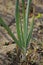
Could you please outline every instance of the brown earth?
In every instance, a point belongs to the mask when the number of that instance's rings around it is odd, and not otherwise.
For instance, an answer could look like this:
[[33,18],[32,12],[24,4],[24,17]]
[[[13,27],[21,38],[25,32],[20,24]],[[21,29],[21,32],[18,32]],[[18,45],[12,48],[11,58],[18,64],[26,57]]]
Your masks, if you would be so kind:
[[[36,13],[42,11],[41,13],[42,15],[41,18],[37,19],[37,18],[35,18],[35,25],[34,25],[34,30],[33,30],[33,39],[36,39],[34,41],[33,40],[31,42],[32,43],[32,47],[31,47],[31,44],[29,50],[28,50],[28,60],[30,56],[31,56],[31,61],[34,62],[36,61],[36,62],[39,62],[39,65],[43,65],[43,4],[42,4],[42,7],[41,4],[38,4],[36,5],[34,4],[34,6],[36,8],[35,11]],[[15,44],[12,44],[12,41],[13,41],[12,38],[8,35],[7,31],[2,26],[0,26],[0,65],[9,65],[12,64],[13,65],[11,62],[12,58],[11,59],[10,61],[8,60],[10,58],[5,54],[10,51],[12,55],[12,52],[14,52],[13,49],[17,46]],[[15,24],[15,0],[0,0],[0,15],[8,26],[8,25],[11,24],[11,26],[9,26],[14,34],[15,34],[16,37],[18,36],[16,35],[16,27],[15,27],[17,25]],[[11,43],[10,45],[8,45],[6,47],[5,42],[8,42]],[[33,51],[31,48],[34,47]],[[10,22],[14,21],[13,23]],[[31,18],[30,18],[30,21],[31,21]],[[13,53],[13,55],[16,53]],[[4,62],[6,63],[4,64]],[[31,63],[30,65],[32,65]],[[17,62],[16,65],[17,65]],[[22,65],[24,64],[25,65],[24,63]],[[42,43],[40,44],[40,43]],[[13,56],[13,57],[15,57]],[[16,58],[16,59],[18,59]],[[42,59],[40,60],[40,59]],[[18,64],[20,64],[18,63]],[[38,1],[38,0],[37,0]],[[31,55],[32,55],[32,56]],[[13,61],[12,62],[13,62]],[[40,61],[40,62],[39,61]],[[14,62],[15,63],[15,62]],[[15,65],[15,64],[14,64]]]

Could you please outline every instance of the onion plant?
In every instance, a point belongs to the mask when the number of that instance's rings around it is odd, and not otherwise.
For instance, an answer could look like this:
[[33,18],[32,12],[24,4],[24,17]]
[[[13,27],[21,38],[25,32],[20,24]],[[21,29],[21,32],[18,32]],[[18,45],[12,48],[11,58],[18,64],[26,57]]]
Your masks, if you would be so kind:
[[[30,24],[30,29],[28,31],[28,24],[29,18],[30,6],[32,0],[27,0],[27,6],[25,11],[25,0],[22,0],[22,7],[23,5],[22,10],[23,18],[23,22],[21,25],[21,22],[19,10],[19,0],[16,0],[16,5],[15,16],[16,26],[17,34],[18,38],[16,38],[14,34],[12,32],[8,25],[6,25],[4,21],[3,21],[1,17],[0,18],[0,25],[1,25],[6,29],[8,33],[12,38],[14,41],[19,47],[22,51],[25,56],[26,54],[27,48],[31,39],[33,29],[34,25],[34,16],[33,14],[32,20]],[[23,26],[22,25],[23,23]]]

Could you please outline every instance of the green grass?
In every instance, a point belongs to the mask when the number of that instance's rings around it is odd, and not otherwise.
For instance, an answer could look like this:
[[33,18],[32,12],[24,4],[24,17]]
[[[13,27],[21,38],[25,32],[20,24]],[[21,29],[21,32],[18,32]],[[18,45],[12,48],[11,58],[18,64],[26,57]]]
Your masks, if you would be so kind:
[[[6,29],[8,33],[19,47],[23,52],[23,54],[27,55],[26,54],[27,48],[31,39],[32,34],[34,25],[34,17],[33,15],[32,20],[30,24],[30,29],[28,33],[28,23],[29,19],[28,18],[30,10],[30,5],[32,0],[28,0],[27,3],[27,7],[25,12],[25,5],[24,7],[25,3],[24,0],[22,0],[22,5],[23,5],[22,9],[23,17],[23,27],[22,26],[20,18],[19,7],[19,0],[16,0],[16,7],[15,14],[16,26],[17,33],[18,39],[16,38],[14,34],[13,34],[11,30],[5,23],[0,16],[0,25],[1,25]],[[23,30],[21,29],[23,28]]]

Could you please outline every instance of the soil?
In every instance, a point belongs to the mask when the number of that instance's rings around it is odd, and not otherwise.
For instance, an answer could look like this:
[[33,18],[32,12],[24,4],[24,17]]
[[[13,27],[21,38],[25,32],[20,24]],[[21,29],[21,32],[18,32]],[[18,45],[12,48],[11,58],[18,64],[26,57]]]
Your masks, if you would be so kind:
[[[34,5],[36,7],[36,9],[35,9],[36,11],[35,11],[35,13],[39,13],[40,11],[42,11],[41,14],[42,15],[41,18],[38,18],[39,19],[35,18],[34,29],[33,29],[32,38],[28,47],[28,49],[27,49],[27,53],[26,52],[27,56],[26,56],[27,57],[27,61],[26,62],[24,61],[22,62],[22,54],[21,54],[21,50],[17,48],[17,45],[15,44],[15,42],[13,42],[12,38],[8,35],[7,31],[2,26],[0,26],[0,65],[43,65],[43,7],[41,7],[41,4],[39,3],[39,4],[37,4],[37,6]],[[14,33],[17,38],[17,34],[16,34],[16,27],[15,26],[16,26],[15,19],[14,17],[15,15],[14,14],[15,14],[15,1],[14,0],[0,0],[0,15],[3,19],[5,22],[11,29],[13,33]],[[32,14],[29,18],[29,19],[31,21],[31,17],[32,17],[33,13],[31,13]],[[37,8],[39,8],[39,10]],[[41,10],[39,11],[39,10]],[[43,4],[42,4],[43,5]],[[40,5],[40,6],[39,5]],[[21,8],[20,8],[21,9]],[[37,9],[37,10],[36,10]],[[20,10],[21,11],[21,10]]]

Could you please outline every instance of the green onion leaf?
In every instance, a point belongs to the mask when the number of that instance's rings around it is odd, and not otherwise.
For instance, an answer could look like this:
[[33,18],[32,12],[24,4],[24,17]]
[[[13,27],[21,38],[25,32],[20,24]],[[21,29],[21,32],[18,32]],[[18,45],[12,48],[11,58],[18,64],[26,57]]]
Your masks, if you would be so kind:
[[7,26],[9,25],[6,25],[4,21],[3,22],[2,18],[0,18],[0,25],[1,25],[6,29],[8,33],[12,38],[15,42],[16,44],[20,46],[19,42],[11,31],[11,29]]
[[30,30],[28,35],[27,42],[26,46],[28,46],[29,43],[31,38],[34,26],[34,15],[30,26]]

